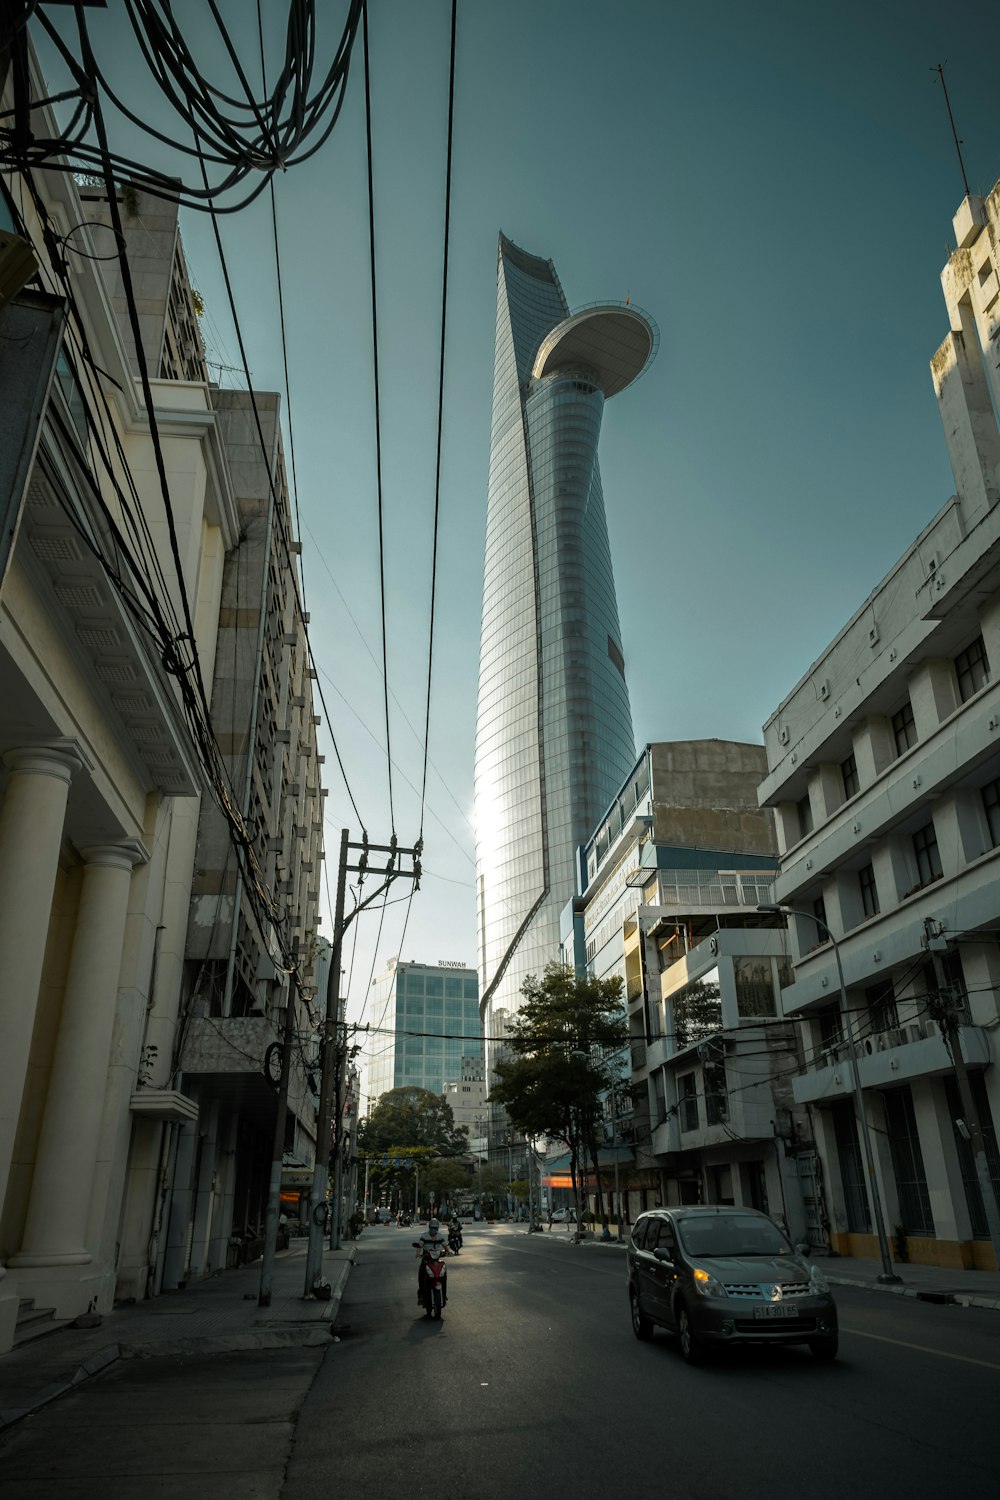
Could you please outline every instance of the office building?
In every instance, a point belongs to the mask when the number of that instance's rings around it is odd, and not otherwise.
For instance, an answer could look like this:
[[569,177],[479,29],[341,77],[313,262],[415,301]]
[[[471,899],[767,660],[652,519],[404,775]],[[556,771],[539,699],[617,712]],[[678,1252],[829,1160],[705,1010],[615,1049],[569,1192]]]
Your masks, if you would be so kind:
[[368,1011],[375,1026],[367,1089],[370,1105],[391,1088],[410,1086],[424,1088],[437,1095],[444,1094],[446,1083],[461,1079],[464,1061],[482,1059],[483,1048],[478,999],[478,979],[475,971],[458,964],[442,962],[434,966],[392,959],[374,982]]
[[634,740],[597,452],[604,403],[640,376],[653,355],[657,335],[649,319],[632,306],[603,304],[571,314],[552,261],[526,253],[501,234],[499,245],[496,341],[476,754],[476,808],[480,999],[489,1036],[502,1033],[505,1016],[518,1008],[521,981],[559,958],[559,914],[578,886],[577,851],[634,764]]

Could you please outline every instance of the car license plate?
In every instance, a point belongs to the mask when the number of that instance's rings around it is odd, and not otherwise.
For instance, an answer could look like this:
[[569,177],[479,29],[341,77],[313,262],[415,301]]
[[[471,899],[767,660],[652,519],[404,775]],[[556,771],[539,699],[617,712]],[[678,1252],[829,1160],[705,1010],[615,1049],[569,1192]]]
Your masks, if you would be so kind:
[[754,1307],[754,1317],[760,1319],[771,1319],[796,1318],[799,1313],[795,1307],[781,1303],[772,1303],[761,1306]]

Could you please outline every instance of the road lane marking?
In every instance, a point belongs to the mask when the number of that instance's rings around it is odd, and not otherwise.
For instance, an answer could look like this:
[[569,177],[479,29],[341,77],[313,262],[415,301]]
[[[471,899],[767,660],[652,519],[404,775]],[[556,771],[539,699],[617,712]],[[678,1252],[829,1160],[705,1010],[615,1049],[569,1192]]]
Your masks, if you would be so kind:
[[979,1366],[996,1370],[1000,1370],[1000,1364],[965,1356],[934,1348],[892,1338],[848,1327],[841,1325],[841,1331],[847,1333],[906,1348]]

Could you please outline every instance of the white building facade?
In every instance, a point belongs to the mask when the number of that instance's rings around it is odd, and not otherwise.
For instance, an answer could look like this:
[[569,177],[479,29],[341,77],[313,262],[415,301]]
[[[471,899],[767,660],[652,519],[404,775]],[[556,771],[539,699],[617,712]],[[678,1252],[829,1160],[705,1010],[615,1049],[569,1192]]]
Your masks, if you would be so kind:
[[[1000,381],[997,370],[999,190],[986,199],[965,199],[955,220],[957,246],[942,276],[951,330],[930,363],[957,490],[764,726],[768,768],[759,799],[775,810],[782,863],[774,898],[802,913],[789,919],[794,981],[783,993],[784,1011],[805,1022],[806,1067],[794,1082],[794,1097],[811,1115],[822,1165],[832,1245],[844,1254],[874,1254],[875,1242],[851,1087],[850,1048],[856,1053],[876,1158],[876,1174],[895,1253],[926,1264],[993,1267],[994,1259],[951,1061],[935,1017],[942,991],[962,1002],[961,1040],[996,1192],[1000,1179],[995,1122],[1000,1118],[1000,1082],[996,1065],[1000,990],[1000,503]],[[839,944],[847,988],[848,1016],[841,1015],[834,951],[812,916],[829,925]],[[928,933],[946,940],[943,953],[928,951]]]

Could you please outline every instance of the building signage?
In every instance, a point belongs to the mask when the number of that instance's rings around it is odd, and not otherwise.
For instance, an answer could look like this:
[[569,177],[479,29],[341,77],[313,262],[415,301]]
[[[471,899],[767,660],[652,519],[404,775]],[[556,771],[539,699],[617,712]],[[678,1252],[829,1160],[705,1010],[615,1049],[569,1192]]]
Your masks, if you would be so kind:
[[438,967],[457,969],[465,969],[466,965],[463,961],[443,960],[437,960]]

